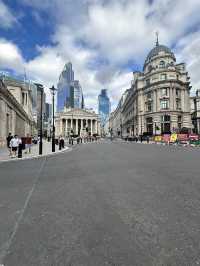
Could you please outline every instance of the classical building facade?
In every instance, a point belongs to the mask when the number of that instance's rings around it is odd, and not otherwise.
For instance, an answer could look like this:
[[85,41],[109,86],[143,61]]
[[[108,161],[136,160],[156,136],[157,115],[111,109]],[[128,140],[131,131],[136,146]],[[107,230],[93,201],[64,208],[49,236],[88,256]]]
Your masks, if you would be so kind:
[[125,121],[126,120],[122,121],[122,109],[124,105],[126,99],[128,99],[127,96],[128,95],[130,90],[128,89],[123,93],[119,102],[116,109],[112,112],[109,118],[109,131],[112,127],[112,132],[114,136],[118,136],[118,137],[122,135],[122,122],[126,123],[125,122]]
[[87,132],[91,134],[91,135],[96,134],[100,135],[100,123],[99,116],[94,112],[89,110],[83,109],[72,108],[66,109],[65,107],[64,112],[60,112],[56,114],[55,119],[55,133],[57,137],[61,135],[67,137],[70,135],[71,130],[73,130],[74,135],[81,135],[82,132]]
[[35,127],[35,123],[34,122],[24,108],[15,97],[2,81],[1,79],[0,82],[0,146],[5,146],[6,144],[6,137],[10,131],[13,135],[16,134],[22,137],[33,133]]
[[193,129],[194,133],[199,134],[200,134],[200,90],[197,90],[196,93],[196,95],[192,97],[190,97],[191,105],[191,116],[193,125]]
[[190,111],[190,79],[184,63],[177,64],[175,56],[173,52],[168,47],[161,45],[157,41],[155,46],[148,55],[144,63],[143,72],[133,72],[133,80],[125,100],[121,108],[122,122],[122,133],[129,135],[140,135],[147,131],[150,135],[170,132],[179,131],[183,128],[191,129],[192,127]]

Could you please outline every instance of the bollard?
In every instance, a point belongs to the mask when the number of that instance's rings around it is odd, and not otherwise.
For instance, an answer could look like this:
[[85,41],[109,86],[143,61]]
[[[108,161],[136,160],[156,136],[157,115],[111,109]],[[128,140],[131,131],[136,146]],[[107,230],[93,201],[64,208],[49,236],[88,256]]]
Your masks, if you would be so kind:
[[21,144],[19,144],[18,151],[18,158],[22,158],[22,151],[23,145]]

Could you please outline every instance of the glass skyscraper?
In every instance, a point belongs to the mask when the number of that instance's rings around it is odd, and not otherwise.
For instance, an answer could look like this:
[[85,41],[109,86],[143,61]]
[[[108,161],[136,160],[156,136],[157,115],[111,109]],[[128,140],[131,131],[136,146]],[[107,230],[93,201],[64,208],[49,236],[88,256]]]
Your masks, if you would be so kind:
[[57,95],[57,111],[59,112],[63,111],[64,107],[69,107],[70,105],[70,86],[71,84],[74,80],[74,72],[72,68],[72,64],[69,62],[70,63],[66,64],[61,74],[60,73],[59,81],[57,86],[58,90]]
[[60,75],[58,85],[57,84],[58,89],[57,98],[57,112],[62,112],[64,109],[64,107],[79,108],[84,108],[84,102],[82,88],[78,80],[74,80],[74,72],[72,68],[72,64],[70,62],[65,65],[65,66],[61,74]]
[[75,80],[75,81],[71,83],[70,90],[71,107],[76,108],[84,108],[83,95],[82,88],[78,80]]
[[110,101],[108,96],[107,95],[107,91],[106,89],[102,89],[100,95],[98,97],[98,112],[100,116],[101,124],[102,128],[104,126],[109,116],[110,112]]

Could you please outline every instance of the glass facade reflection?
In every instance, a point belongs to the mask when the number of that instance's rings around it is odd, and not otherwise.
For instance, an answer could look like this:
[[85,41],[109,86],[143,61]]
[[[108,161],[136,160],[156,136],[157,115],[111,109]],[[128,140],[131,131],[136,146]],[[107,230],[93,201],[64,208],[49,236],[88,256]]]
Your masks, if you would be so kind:
[[78,108],[82,108],[84,107],[84,103],[83,96],[82,88],[78,80],[74,80],[74,72],[72,68],[72,65],[69,61],[69,63],[65,65],[64,69],[59,77],[57,98],[57,111],[61,113],[64,109],[64,107]]
[[107,91],[106,89],[102,89],[100,95],[98,97],[98,110],[100,117],[101,122],[101,126],[104,126],[109,116],[110,112],[110,101],[108,96],[107,95]]

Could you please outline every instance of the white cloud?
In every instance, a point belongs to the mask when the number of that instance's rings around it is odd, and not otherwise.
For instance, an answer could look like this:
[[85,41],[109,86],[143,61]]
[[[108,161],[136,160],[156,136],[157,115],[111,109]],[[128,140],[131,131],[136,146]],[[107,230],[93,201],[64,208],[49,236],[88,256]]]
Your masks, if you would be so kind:
[[0,27],[5,28],[11,28],[17,21],[15,17],[7,6],[6,6],[2,0],[0,0]]
[[19,49],[18,48],[15,44],[4,39],[0,39],[0,52],[1,50],[0,57],[0,67],[3,68],[8,68],[18,70],[20,73],[23,69],[24,63],[24,60]]
[[186,63],[187,69],[191,78],[191,83],[193,87],[192,92],[193,94],[195,90],[200,88],[200,53],[199,55],[200,47],[200,34],[199,32],[195,32],[190,34],[183,38],[177,43],[177,47],[176,48],[178,52],[178,60]]
[[51,38],[53,44],[45,47],[38,47],[40,53],[35,58],[28,62],[23,59],[19,50],[14,44],[7,42],[8,47],[12,47],[13,51],[9,52],[7,47],[5,55],[0,54],[0,65],[11,66],[13,61],[14,68],[17,69],[16,65],[22,65],[24,64],[30,76],[49,87],[53,84],[56,85],[60,73],[64,65],[68,61],[72,61],[75,72],[76,79],[79,79],[82,85],[86,104],[96,108],[98,94],[102,88],[108,88],[113,106],[115,106],[121,95],[124,90],[130,87],[132,76],[131,69],[126,70],[129,61],[142,65],[147,54],[154,45],[155,41],[155,31],[158,30],[160,34],[160,43],[175,47],[177,58],[187,63],[189,72],[193,83],[196,87],[200,85],[199,80],[200,72],[199,57],[198,53],[200,46],[199,42],[200,38],[200,32],[187,34],[199,24],[200,20],[199,14],[200,8],[200,0],[186,0],[183,5],[182,0],[154,0],[151,5],[148,0],[117,0],[119,1],[111,0],[76,0],[72,1],[58,0],[43,0],[42,2],[38,0],[31,1],[25,0],[18,2],[31,6],[35,15],[35,19],[42,25],[40,12],[46,12],[53,22],[55,32]]

